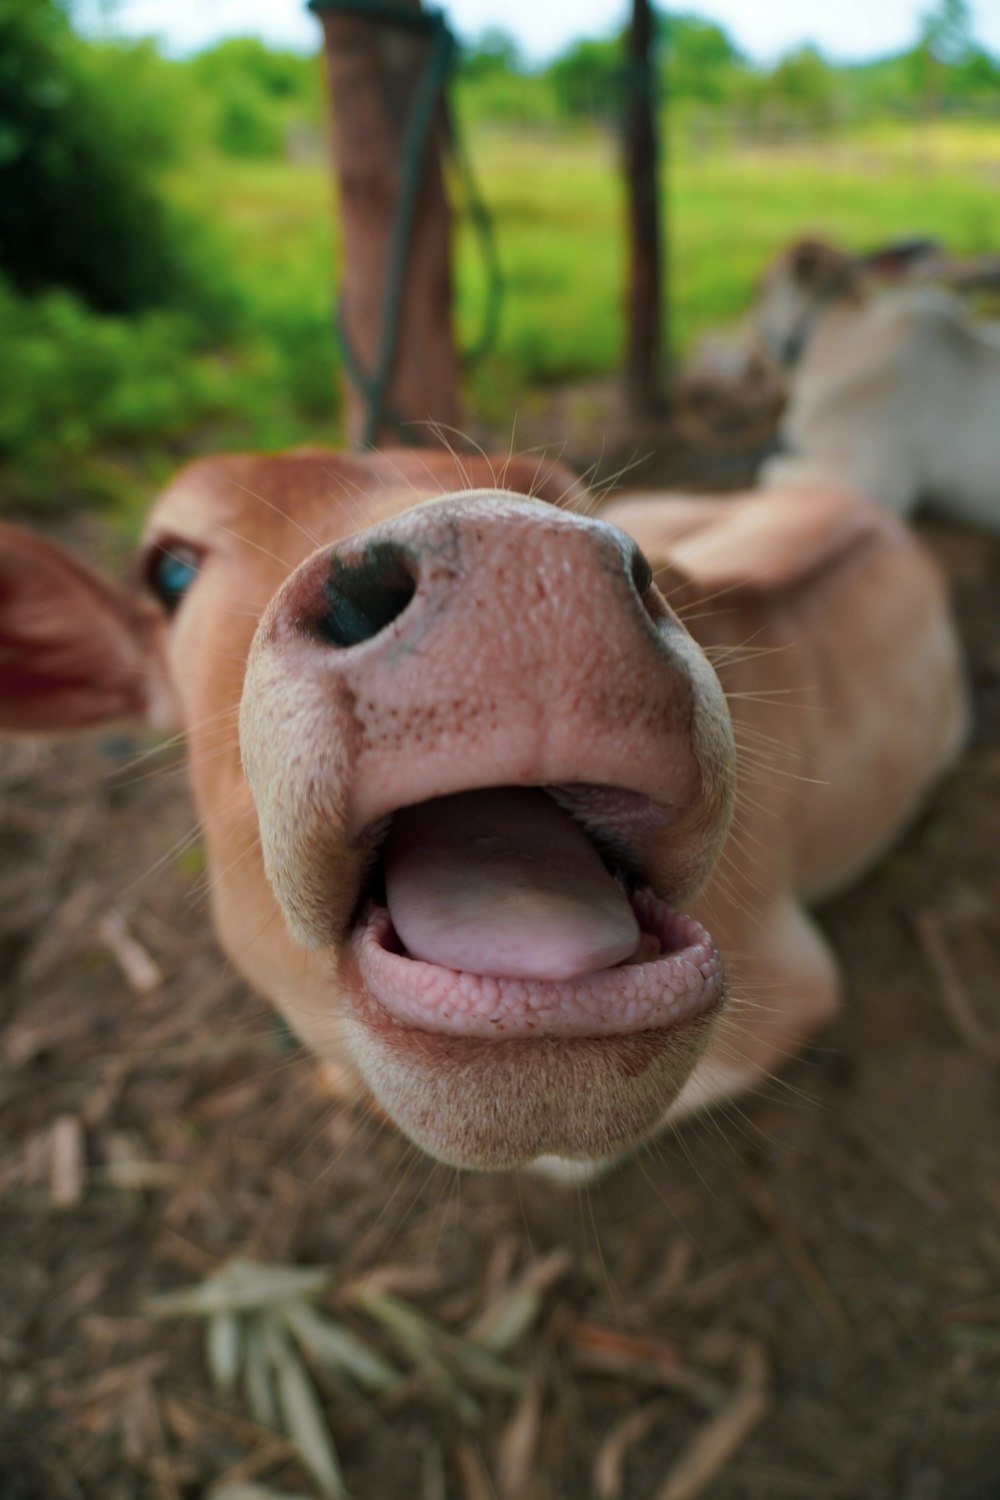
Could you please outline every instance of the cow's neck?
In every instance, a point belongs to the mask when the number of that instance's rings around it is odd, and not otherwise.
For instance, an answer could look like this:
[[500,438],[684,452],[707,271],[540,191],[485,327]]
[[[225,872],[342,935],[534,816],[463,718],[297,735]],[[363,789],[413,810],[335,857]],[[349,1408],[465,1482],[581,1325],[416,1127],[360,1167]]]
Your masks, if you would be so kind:
[[859,309],[859,304],[853,299],[846,298],[840,288],[821,293],[807,303],[781,346],[779,357],[783,370],[790,373],[800,364],[806,352],[820,336],[824,336],[841,327],[845,320],[851,321]]
[[824,297],[811,307],[814,316],[808,321],[807,331],[798,358],[799,366],[808,357],[810,365],[815,358],[825,359],[827,353],[831,354],[847,341],[851,341],[856,337],[858,320],[863,317],[867,309],[866,300],[853,296],[841,296]]

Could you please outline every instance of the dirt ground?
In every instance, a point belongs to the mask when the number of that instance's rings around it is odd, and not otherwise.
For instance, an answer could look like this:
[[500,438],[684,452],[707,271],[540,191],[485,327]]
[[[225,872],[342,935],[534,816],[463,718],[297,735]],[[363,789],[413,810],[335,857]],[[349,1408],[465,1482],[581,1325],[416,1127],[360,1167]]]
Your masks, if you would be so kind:
[[[952,1500],[998,1500],[1000,1490],[1000,542],[936,526],[925,533],[952,576],[978,716],[972,746],[907,838],[861,886],[820,913],[846,969],[848,1005],[823,1041],[741,1109],[701,1121],[585,1192],[559,1191],[529,1176],[459,1177],[424,1161],[374,1119],[331,1105],[311,1062],[284,1039],[266,1007],[225,967],[209,932],[202,863],[178,752],[141,761],[142,742],[6,747],[0,756],[0,1500],[193,1500],[225,1477],[300,1495],[320,1494],[290,1442],[254,1419],[242,1394],[219,1396],[207,1376],[199,1326],[150,1317],[147,1296],[195,1283],[235,1255],[335,1270],[324,1303],[408,1372],[401,1387],[375,1399],[317,1373],[351,1494],[360,1500]],[[469,1377],[476,1405],[457,1410],[443,1383],[351,1303],[350,1281],[370,1274],[457,1333],[525,1273],[537,1293],[526,1330],[504,1358],[521,1383],[499,1392]]]

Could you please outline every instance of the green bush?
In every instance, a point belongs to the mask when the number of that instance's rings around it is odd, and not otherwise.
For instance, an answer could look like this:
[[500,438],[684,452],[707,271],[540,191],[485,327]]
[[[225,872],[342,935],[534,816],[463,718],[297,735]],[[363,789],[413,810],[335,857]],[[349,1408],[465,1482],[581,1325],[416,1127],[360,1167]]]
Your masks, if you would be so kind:
[[[259,39],[235,36],[197,54],[185,65],[201,87],[209,92],[224,90],[233,79],[237,78],[249,84],[260,97],[278,101],[294,101],[305,113],[315,114],[320,98],[320,79],[317,58],[285,50],[271,49]],[[317,25],[317,49],[320,36]]]
[[0,281],[0,339],[4,348],[5,378],[0,385],[0,459],[17,470],[17,483],[5,487],[32,497],[74,481],[76,468],[98,445],[116,443],[132,447],[155,435],[166,440],[219,405],[218,377],[205,362],[191,359],[196,343],[190,323],[170,312],[151,312],[132,318],[97,313],[70,293],[55,290],[26,301]]
[[244,157],[274,157],[281,154],[284,138],[281,124],[272,111],[265,107],[251,81],[237,77],[227,80],[215,103],[215,143],[224,153]]
[[575,43],[553,62],[548,69],[561,112],[569,119],[588,119],[614,122],[620,119],[624,103],[626,82],[624,45],[621,36],[608,40],[584,40]]
[[157,175],[174,151],[173,121],[184,119],[174,100],[159,94],[155,83],[168,76],[165,66],[148,47],[105,49],[87,46],[75,37],[54,0],[0,0],[0,268],[17,288],[30,294],[54,285],[72,289],[98,310],[121,312],[163,305],[190,293],[193,273],[185,248],[186,235],[167,212],[157,188]]
[[207,105],[213,144],[223,153],[240,157],[278,157],[283,154],[287,130],[295,122],[320,130],[323,118],[320,60],[286,51],[273,51],[254,38],[232,38],[202,52],[183,66]]
[[322,342],[315,320],[257,329],[248,314],[246,329],[223,350],[212,346],[198,317],[173,309],[152,310],[129,317],[97,313],[70,293],[54,290],[26,300],[0,278],[0,344],[4,351],[4,378],[0,385],[0,504],[58,507],[115,501],[134,492],[138,470],[148,483],[161,478],[188,453],[202,448],[267,447],[337,435],[332,339],[327,322]]

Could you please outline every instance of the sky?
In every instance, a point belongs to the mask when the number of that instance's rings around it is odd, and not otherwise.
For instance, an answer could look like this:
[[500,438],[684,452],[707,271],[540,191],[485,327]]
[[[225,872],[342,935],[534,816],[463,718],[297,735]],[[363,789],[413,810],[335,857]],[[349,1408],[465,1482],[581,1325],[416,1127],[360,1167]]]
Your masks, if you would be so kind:
[[[738,46],[755,59],[765,62],[804,42],[813,42],[835,60],[857,60],[898,50],[914,41],[920,16],[932,0],[836,0],[835,4],[804,4],[802,0],[686,0],[680,8],[723,23]],[[112,18],[113,29],[130,36],[155,34],[171,54],[180,55],[230,35],[255,34],[273,44],[311,51],[318,43],[319,25],[301,0],[137,0],[84,0],[77,15],[93,18],[103,11]],[[513,35],[529,61],[543,61],[579,36],[600,36],[621,25],[630,10],[628,0],[444,0],[442,7],[454,31],[467,40],[489,27],[500,27]],[[1000,56],[1000,0],[971,0],[976,39]],[[100,21],[80,27],[92,34]]]

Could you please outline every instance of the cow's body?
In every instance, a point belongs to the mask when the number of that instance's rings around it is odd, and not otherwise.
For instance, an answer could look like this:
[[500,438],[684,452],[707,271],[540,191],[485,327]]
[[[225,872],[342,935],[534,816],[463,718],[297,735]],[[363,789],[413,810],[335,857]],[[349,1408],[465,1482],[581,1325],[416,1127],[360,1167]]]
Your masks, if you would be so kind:
[[[517,462],[496,476],[484,461],[414,456],[301,455],[204,460],[185,471],[155,506],[140,567],[162,601],[117,589],[48,547],[7,528],[0,567],[0,728],[43,733],[139,716],[183,727],[208,850],[216,926],[227,953],[322,1058],[348,1062],[401,1128],[444,1161],[494,1168],[549,1156],[604,1161],[697,1106],[755,1083],[828,1017],[837,1002],[836,964],[803,904],[854,877],[898,831],[961,742],[966,712],[955,641],[937,569],[895,519],[850,495],[823,489],[722,501],[652,497],[608,507],[610,526],[567,510],[575,491],[565,470]],[[563,506],[518,498],[504,484]],[[647,552],[660,593],[630,536]]]
[[[727,953],[734,998],[731,1031],[723,1019],[718,1042],[673,1112],[734,1091],[775,1067],[835,1012],[839,990],[835,960],[805,908],[854,881],[892,841],[918,805],[922,792],[957,753],[965,730],[965,701],[957,645],[935,565],[895,518],[839,490],[807,488],[716,500],[668,498],[617,503],[607,513],[641,543],[660,582],[719,672],[732,715],[738,768],[736,816],[717,874],[693,908]],[[712,585],[689,599],[683,584],[671,590],[671,579],[692,569]],[[794,579],[783,576],[788,557],[797,559]]]
[[1000,529],[1000,328],[972,320],[958,296],[920,283],[872,293],[848,257],[818,245],[805,245],[783,256],[764,277],[754,316],[759,341],[785,369],[789,395],[779,435],[783,451],[765,464],[761,477],[764,484],[842,483],[904,515],[925,504],[939,513],[993,530]]

